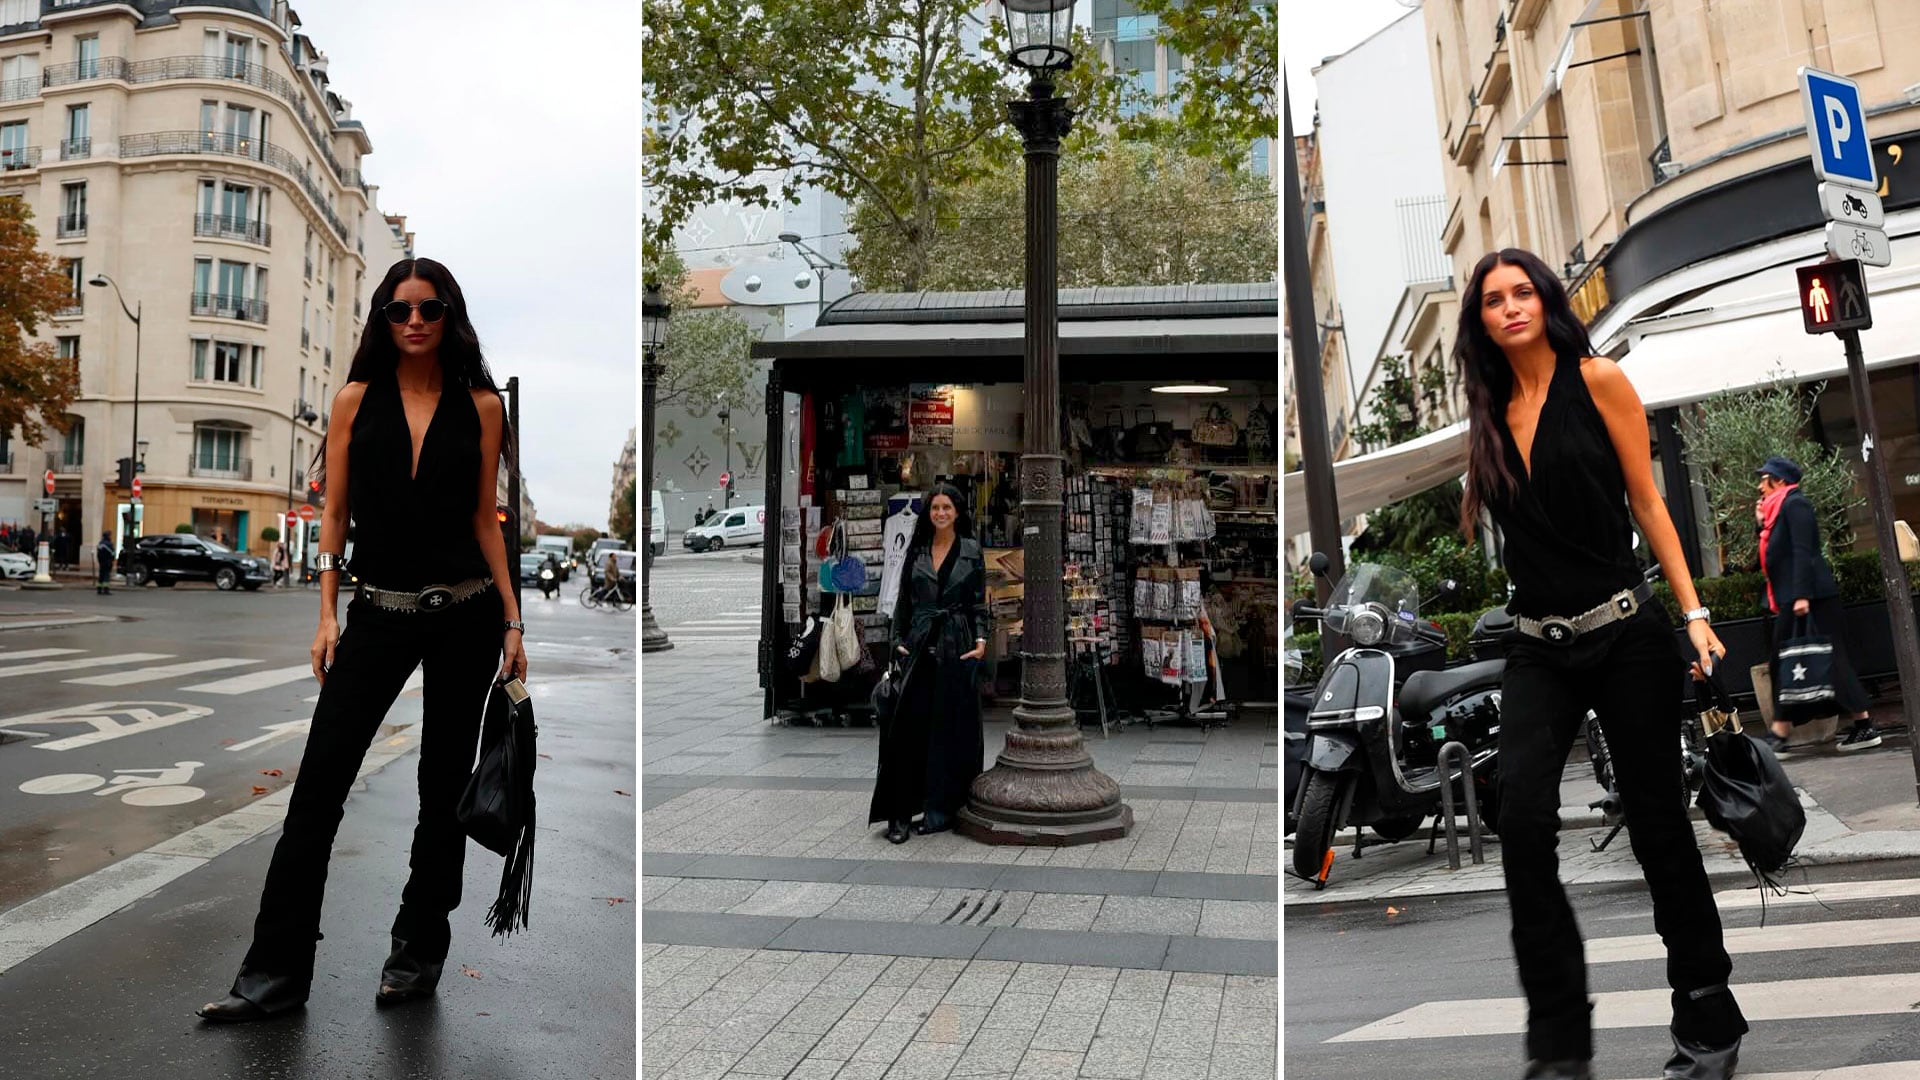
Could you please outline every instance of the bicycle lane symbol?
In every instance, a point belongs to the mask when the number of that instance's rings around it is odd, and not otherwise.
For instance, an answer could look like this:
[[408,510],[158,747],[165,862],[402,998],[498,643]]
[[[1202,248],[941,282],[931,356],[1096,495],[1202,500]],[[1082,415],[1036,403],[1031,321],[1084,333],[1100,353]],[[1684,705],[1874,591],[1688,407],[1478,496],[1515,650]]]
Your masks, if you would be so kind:
[[205,789],[185,784],[204,763],[195,761],[179,761],[172,767],[144,769],[117,769],[112,780],[93,774],[55,774],[35,778],[18,785],[21,792],[32,795],[69,795],[89,792],[104,797],[119,795],[124,804],[145,807],[181,805],[205,798]]
[[50,733],[28,729],[58,724],[79,724],[91,726],[91,731],[33,744],[36,748],[55,751],[70,750],[162,728],[212,715],[214,710],[206,706],[164,702],[99,702],[70,706],[0,720],[0,729],[31,737],[45,737]]

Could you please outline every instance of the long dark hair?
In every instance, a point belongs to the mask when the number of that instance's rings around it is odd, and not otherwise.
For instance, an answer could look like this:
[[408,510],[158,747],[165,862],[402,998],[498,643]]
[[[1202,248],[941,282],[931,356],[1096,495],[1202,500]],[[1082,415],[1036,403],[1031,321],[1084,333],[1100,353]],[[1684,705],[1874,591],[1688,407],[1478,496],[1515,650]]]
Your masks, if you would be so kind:
[[[443,375],[443,388],[486,389],[497,393],[501,391],[487,365],[460,286],[446,266],[429,258],[402,259],[392,264],[372,294],[367,321],[345,379],[370,384],[396,372],[400,356],[382,309],[394,299],[398,286],[409,278],[418,277],[433,286],[436,296],[447,304],[442,338],[438,356]],[[517,455],[512,431],[503,422],[502,445],[509,476],[517,474]],[[308,473],[324,488],[326,439],[321,440]]]
[[954,486],[944,483],[936,483],[923,502],[909,546],[909,552],[919,549],[931,551],[934,534],[930,513],[932,500],[943,495],[949,498],[956,510],[954,529],[957,537],[972,539],[973,535],[973,523],[965,498]]
[[1525,249],[1506,248],[1486,254],[1476,265],[1463,294],[1453,358],[1463,374],[1469,412],[1469,459],[1462,508],[1461,531],[1470,537],[1483,506],[1505,501],[1514,493],[1518,482],[1505,457],[1502,429],[1513,388],[1513,371],[1504,351],[1490,338],[1482,318],[1481,301],[1485,278],[1498,265],[1518,266],[1530,280],[1543,306],[1546,338],[1558,359],[1588,357],[1594,351],[1586,328],[1573,311],[1564,285],[1542,259]]

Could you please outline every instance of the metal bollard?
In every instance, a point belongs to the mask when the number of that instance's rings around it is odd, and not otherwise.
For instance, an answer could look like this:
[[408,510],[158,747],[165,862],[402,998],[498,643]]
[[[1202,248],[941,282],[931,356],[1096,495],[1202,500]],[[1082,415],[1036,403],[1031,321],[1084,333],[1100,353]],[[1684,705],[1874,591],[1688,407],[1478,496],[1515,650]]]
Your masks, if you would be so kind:
[[1449,870],[1457,870],[1461,867],[1454,813],[1453,785],[1448,763],[1450,758],[1457,756],[1462,779],[1468,823],[1471,859],[1476,866],[1484,862],[1482,847],[1480,819],[1470,766],[1471,758],[1465,745],[1458,741],[1450,741],[1443,746],[1439,752],[1437,765],[1444,778],[1441,786],[1444,827],[1448,844]]

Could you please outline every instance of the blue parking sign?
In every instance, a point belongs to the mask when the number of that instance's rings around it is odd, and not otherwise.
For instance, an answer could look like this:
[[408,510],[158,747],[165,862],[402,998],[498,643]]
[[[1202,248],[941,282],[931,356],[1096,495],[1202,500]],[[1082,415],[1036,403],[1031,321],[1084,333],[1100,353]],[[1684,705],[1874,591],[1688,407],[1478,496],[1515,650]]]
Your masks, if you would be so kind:
[[1814,166],[1819,180],[1872,190],[1879,186],[1858,85],[1852,81],[1831,73],[1804,66],[1798,69]]

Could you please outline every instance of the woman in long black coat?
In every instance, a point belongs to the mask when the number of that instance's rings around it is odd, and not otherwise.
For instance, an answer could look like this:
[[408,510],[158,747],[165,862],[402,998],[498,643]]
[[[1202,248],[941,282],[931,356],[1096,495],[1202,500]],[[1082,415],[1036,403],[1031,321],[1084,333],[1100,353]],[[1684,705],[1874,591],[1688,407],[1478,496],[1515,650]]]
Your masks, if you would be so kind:
[[984,742],[977,681],[990,631],[990,615],[986,605],[984,557],[959,492],[948,484],[934,486],[909,544],[893,615],[892,641],[906,671],[899,704],[881,733],[879,768],[869,821],[888,821],[887,840],[897,844],[907,841],[909,821],[917,814],[925,815],[912,829],[923,835],[951,828],[954,815],[965,805],[972,781],[983,770]]

